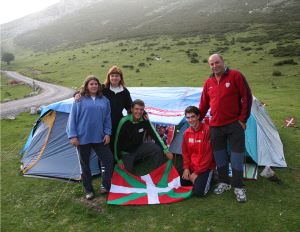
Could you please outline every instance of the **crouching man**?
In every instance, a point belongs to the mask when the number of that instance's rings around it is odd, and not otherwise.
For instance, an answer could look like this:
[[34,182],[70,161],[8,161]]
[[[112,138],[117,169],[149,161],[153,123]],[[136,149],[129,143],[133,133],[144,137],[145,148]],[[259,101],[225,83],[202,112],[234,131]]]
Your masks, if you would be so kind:
[[[131,110],[131,114],[128,115],[122,118],[118,126],[115,138],[114,147],[115,158],[117,161],[119,167],[123,169],[126,168],[129,172],[133,172],[135,162],[142,159],[146,158],[151,157],[152,160],[151,165],[151,169],[153,170],[162,165],[165,159],[164,153],[168,159],[173,159],[173,154],[168,151],[167,147],[162,140],[149,120],[147,115],[145,111],[144,112],[145,105],[143,101],[139,99],[132,102]],[[150,141],[145,143],[145,137],[149,134],[154,142]]]
[[185,109],[185,115],[186,119],[190,126],[185,132],[184,135],[182,145],[183,167],[183,172],[181,182],[182,185],[193,185],[193,192],[195,196],[201,197],[206,195],[210,188],[213,174],[213,170],[215,169],[215,164],[212,150],[210,142],[210,137],[209,126],[199,121],[199,116],[200,112],[198,108],[194,106],[190,106]]

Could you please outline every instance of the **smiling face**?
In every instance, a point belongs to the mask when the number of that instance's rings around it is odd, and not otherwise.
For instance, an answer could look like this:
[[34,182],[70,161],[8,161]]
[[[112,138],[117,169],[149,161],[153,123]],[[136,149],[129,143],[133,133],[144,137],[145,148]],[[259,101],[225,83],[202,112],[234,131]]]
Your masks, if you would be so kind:
[[146,107],[136,104],[131,108],[131,110],[134,122],[135,121],[139,121],[142,117],[144,113],[144,108]]
[[88,82],[87,89],[89,93],[89,95],[94,96],[96,96],[97,92],[99,88],[98,82],[95,80],[91,80]]
[[185,118],[186,116],[186,119],[189,124],[193,129],[197,129],[199,125],[199,115],[197,115],[194,113],[186,113]]
[[120,84],[121,78],[120,74],[116,73],[112,73],[112,75],[111,73],[109,77],[110,79],[110,84],[114,87],[118,87]]
[[211,69],[215,76],[219,77],[224,73],[225,69],[225,65],[223,60],[220,55],[216,54],[215,54],[211,56],[210,55],[208,62],[209,65]]

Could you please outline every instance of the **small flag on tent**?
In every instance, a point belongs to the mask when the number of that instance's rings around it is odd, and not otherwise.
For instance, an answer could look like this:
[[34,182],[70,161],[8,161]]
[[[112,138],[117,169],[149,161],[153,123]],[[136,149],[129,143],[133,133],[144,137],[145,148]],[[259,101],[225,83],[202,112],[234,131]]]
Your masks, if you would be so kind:
[[192,195],[192,186],[181,186],[180,182],[180,178],[178,173],[170,160],[161,166],[150,173],[146,175],[142,176],[136,176],[132,174],[125,170],[120,169],[116,164],[112,179],[112,183],[107,202],[108,204],[123,205],[136,205],[157,204],[161,204],[177,202],[186,199]]

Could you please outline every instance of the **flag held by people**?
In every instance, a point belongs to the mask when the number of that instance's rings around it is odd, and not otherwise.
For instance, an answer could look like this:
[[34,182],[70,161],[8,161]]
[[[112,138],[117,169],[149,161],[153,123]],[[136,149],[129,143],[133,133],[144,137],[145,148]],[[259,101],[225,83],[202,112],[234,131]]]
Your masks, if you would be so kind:
[[146,175],[142,176],[136,176],[132,174],[125,170],[121,169],[116,165],[114,171],[112,179],[112,183],[107,202],[108,204],[123,205],[136,205],[159,204],[163,204],[176,202],[184,200],[192,195],[192,186],[181,186],[180,182],[180,178],[178,173],[170,160],[161,166],[150,173]]

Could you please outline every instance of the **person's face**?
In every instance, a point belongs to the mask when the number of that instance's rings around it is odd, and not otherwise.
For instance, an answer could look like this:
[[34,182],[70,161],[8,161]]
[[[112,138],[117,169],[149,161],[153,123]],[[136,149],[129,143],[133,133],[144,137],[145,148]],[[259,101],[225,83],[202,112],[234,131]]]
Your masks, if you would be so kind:
[[187,121],[191,127],[196,129],[198,127],[199,123],[199,115],[197,115],[194,113],[186,113],[186,115],[185,116]]
[[216,55],[213,55],[209,58],[208,63],[213,73],[218,76],[218,75],[222,75],[224,73],[225,67],[224,62],[220,57]]
[[120,74],[110,74],[110,81],[111,85],[117,87],[115,86],[119,86],[121,79],[121,78]]
[[160,135],[164,135],[165,133],[165,129],[162,127],[161,126],[158,130],[158,131]]
[[97,93],[99,87],[98,82],[94,80],[90,80],[87,87],[89,94],[94,95]]
[[142,106],[135,104],[137,105],[133,105],[135,106],[131,108],[134,121],[137,121],[142,118],[144,111],[144,106]]

